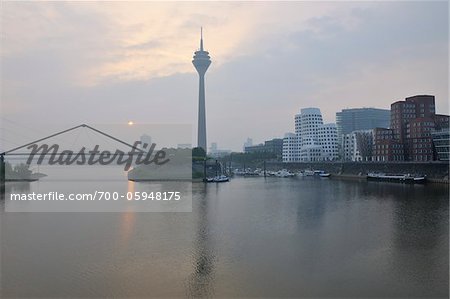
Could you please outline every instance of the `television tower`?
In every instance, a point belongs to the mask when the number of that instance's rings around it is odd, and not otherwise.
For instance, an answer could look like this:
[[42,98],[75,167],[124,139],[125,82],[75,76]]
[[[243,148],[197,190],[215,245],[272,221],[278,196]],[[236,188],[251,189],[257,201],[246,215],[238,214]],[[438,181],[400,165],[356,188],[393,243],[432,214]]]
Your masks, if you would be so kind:
[[206,129],[206,123],[205,100],[205,74],[208,68],[211,63],[209,52],[204,51],[203,44],[202,27],[201,30],[200,49],[194,53],[193,61],[192,62],[197,71],[199,75],[199,97],[198,120],[198,136],[197,140],[198,144],[197,146],[203,148],[207,152]]

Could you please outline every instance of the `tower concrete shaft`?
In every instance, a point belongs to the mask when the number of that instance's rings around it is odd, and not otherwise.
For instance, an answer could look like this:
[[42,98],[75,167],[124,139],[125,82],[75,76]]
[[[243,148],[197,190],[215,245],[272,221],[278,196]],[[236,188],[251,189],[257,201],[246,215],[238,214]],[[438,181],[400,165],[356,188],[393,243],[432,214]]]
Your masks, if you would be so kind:
[[198,120],[198,132],[197,139],[198,145],[196,146],[203,148],[206,153],[207,149],[206,126],[206,118],[205,95],[205,74],[208,68],[211,63],[209,52],[203,50],[203,43],[202,32],[201,30],[200,49],[194,53],[193,61],[192,62],[197,71],[199,75],[199,97]]

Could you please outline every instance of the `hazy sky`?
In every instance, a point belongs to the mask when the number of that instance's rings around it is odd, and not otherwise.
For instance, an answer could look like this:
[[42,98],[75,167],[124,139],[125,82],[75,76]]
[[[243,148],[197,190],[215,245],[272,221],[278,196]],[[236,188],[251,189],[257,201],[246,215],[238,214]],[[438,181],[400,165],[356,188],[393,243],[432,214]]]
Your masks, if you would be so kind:
[[437,112],[448,113],[448,12],[448,2],[189,2],[111,2],[105,3],[83,2],[7,2],[1,1],[1,105],[2,127],[18,130],[31,123],[54,123],[66,126],[83,123],[125,123],[130,120],[139,123],[188,123],[194,125],[193,140],[195,145],[198,96],[198,78],[191,62],[193,53],[199,46],[199,28],[203,25],[205,49],[210,52],[212,63],[206,77],[206,92],[208,144],[217,141],[220,148],[240,150],[247,136],[257,143],[269,138],[280,137],[294,128],[293,117],[303,107],[320,107],[326,122],[334,122],[336,112],[344,108],[363,107],[389,108],[392,102],[417,94],[432,94],[436,96]]

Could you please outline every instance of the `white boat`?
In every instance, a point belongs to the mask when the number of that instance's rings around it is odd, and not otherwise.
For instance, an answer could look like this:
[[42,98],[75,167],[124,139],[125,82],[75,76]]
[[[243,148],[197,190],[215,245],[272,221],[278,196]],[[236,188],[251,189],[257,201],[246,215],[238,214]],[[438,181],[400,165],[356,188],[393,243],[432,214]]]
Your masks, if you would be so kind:
[[212,180],[212,182],[220,183],[221,182],[227,182],[229,181],[229,177],[225,175],[221,175],[214,177]]
[[285,169],[283,169],[276,172],[275,176],[280,177],[294,177],[295,175],[295,174],[288,171]]
[[313,170],[304,170],[304,176],[313,176],[315,175],[315,171]]
[[303,170],[305,171],[299,173],[301,173],[301,176],[307,176],[324,177],[330,177],[331,175],[331,174],[326,172],[322,170]]

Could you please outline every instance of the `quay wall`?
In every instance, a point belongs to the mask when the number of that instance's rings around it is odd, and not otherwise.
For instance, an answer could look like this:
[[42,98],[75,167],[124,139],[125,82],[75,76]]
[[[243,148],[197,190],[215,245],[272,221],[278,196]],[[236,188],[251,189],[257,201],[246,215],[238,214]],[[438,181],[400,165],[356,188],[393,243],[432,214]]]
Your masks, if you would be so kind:
[[369,172],[400,173],[405,173],[426,175],[428,179],[434,180],[437,182],[449,182],[449,162],[427,162],[423,163],[409,162],[316,162],[312,163],[302,162],[289,163],[275,162],[267,162],[265,167],[269,170],[273,170],[286,169],[292,171],[305,170],[303,169],[323,170],[332,174],[350,177],[364,176]]

